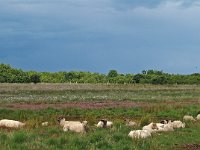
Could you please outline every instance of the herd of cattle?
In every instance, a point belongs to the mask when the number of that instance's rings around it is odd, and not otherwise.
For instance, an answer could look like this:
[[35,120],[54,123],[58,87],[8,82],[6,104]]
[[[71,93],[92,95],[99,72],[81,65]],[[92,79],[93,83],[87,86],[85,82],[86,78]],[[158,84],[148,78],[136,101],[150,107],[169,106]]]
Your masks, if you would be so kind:
[[[185,128],[185,123],[184,123],[179,120],[172,121],[170,120],[163,120],[159,123],[153,123],[153,122],[145,126],[140,130],[132,130],[128,135],[129,137],[134,138],[145,138],[150,137],[152,133],[164,131],[174,131],[174,129],[179,128]],[[85,133],[87,128],[87,121],[66,121],[64,117],[59,117],[58,120],[59,124],[63,127],[63,131],[65,132],[67,131],[71,131],[79,133]],[[19,121],[11,120],[7,119],[4,119],[0,120],[0,127],[13,128],[20,128],[26,125],[26,124]],[[103,119],[99,121],[95,126],[99,128],[112,128],[113,126],[113,122],[105,119]],[[195,121],[200,120],[200,113],[199,111],[196,118],[195,118],[192,116],[185,115],[183,118],[184,121]],[[128,120],[126,120],[126,125],[132,127],[132,126],[136,126],[138,124],[136,122]],[[40,125],[44,126],[48,126],[48,122],[44,122]]]

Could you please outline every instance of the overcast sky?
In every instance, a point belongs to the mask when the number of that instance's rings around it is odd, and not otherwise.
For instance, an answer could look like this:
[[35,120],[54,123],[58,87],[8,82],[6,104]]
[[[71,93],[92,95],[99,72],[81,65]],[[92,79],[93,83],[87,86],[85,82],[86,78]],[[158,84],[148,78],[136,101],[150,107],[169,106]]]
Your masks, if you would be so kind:
[[0,63],[10,64],[11,66],[25,70],[46,71],[87,71],[105,73],[112,69],[116,69],[121,73],[138,73],[143,70],[154,69],[170,73],[190,74],[196,72],[200,72],[200,0],[0,0]]

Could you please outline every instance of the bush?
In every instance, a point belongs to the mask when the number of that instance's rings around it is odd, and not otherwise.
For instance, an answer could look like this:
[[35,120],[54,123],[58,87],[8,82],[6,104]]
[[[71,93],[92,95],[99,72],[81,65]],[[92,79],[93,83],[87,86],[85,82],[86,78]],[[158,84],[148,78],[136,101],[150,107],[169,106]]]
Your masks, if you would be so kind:
[[10,65],[0,64],[0,83],[31,83],[29,82],[37,83],[41,82],[50,83],[66,83],[64,82],[71,83],[113,83],[122,84],[131,83],[152,84],[200,84],[200,74],[198,73],[194,73],[190,75],[170,74],[155,70],[143,70],[142,73],[134,74],[120,74],[115,70],[110,70],[107,75],[98,73],[84,72],[80,71],[62,72],[38,72],[32,71],[26,72],[22,71],[24,70],[12,68]]
[[32,74],[30,77],[30,81],[34,83],[35,83],[35,84],[40,82],[40,76],[37,74]]

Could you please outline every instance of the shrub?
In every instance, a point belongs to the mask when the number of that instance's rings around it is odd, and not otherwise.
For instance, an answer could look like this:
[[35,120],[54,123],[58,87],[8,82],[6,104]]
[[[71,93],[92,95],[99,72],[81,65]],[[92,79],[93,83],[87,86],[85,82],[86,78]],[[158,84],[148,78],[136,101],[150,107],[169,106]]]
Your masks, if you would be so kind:
[[34,83],[35,83],[35,84],[40,82],[40,76],[37,74],[32,74],[30,77],[30,81]]

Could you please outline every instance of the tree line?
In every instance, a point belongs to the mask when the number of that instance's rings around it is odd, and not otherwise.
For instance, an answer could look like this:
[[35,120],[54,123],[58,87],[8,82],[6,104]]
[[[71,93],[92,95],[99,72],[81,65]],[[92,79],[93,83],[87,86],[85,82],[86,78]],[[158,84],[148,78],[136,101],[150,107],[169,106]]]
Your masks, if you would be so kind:
[[140,83],[143,84],[200,84],[200,75],[199,73],[195,73],[188,75],[174,74],[164,73],[163,71],[153,70],[144,70],[140,73],[134,74],[120,74],[115,70],[111,70],[106,74],[87,72],[78,71],[62,72],[44,72],[28,71],[24,71],[20,69],[12,68],[10,65],[6,64],[0,64],[0,83],[107,83],[128,84]]

